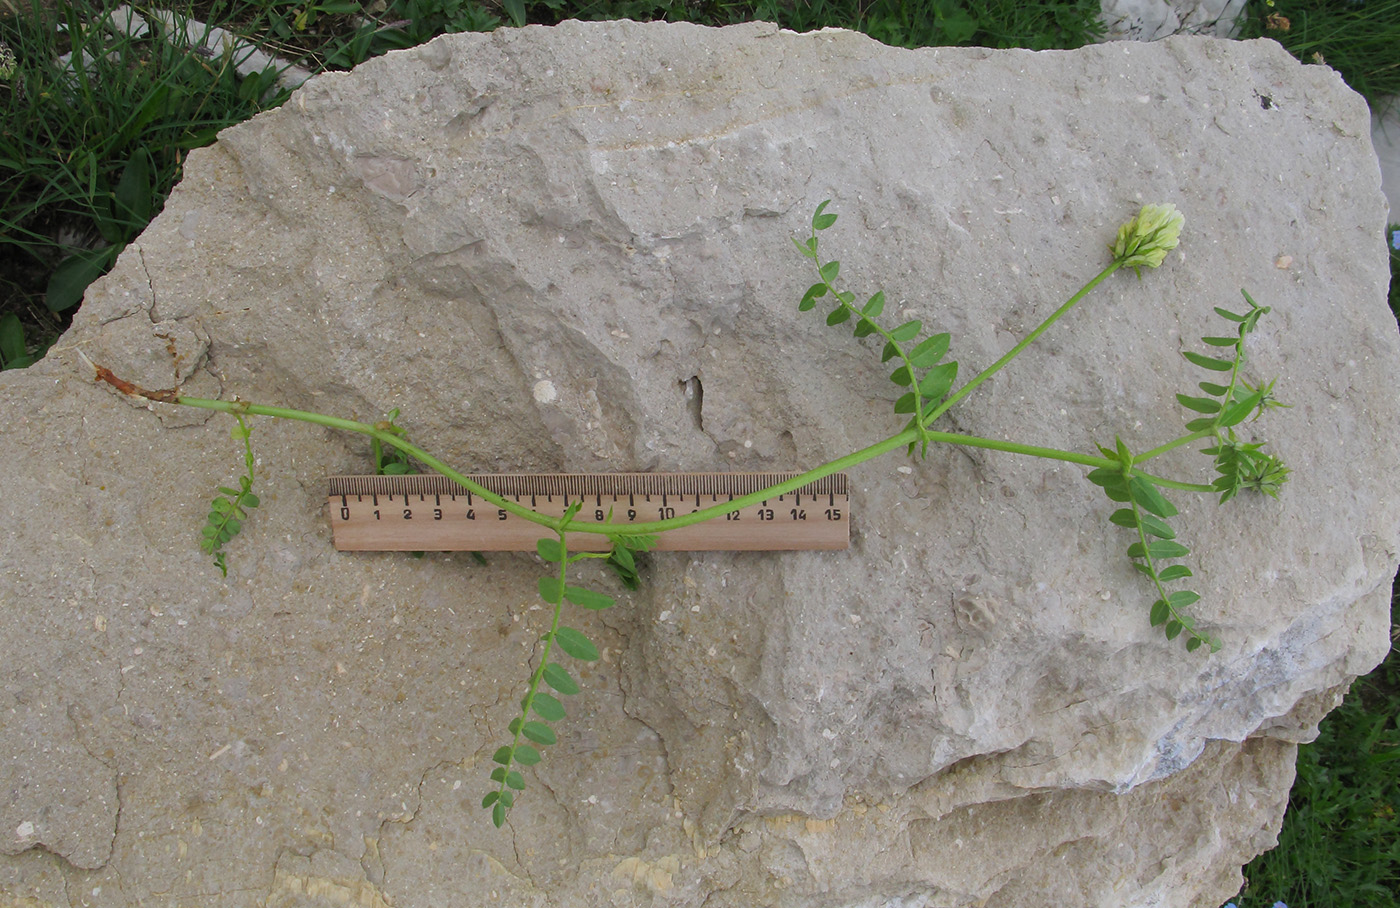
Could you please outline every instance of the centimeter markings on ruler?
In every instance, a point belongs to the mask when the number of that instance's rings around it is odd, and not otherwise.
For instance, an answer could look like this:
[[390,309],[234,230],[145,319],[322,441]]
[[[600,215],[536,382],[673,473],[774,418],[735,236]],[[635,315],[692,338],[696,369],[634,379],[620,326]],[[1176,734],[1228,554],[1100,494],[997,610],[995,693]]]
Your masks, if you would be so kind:
[[[549,530],[502,509],[440,474],[334,476],[329,479],[328,511],[338,551],[534,551],[537,539],[554,537]],[[474,474],[467,477],[497,495],[555,517],[576,501],[582,505],[575,519],[583,527],[570,533],[571,551],[607,551],[611,546],[606,537],[586,531],[586,524],[610,522],[615,526],[653,522],[688,514],[751,494],[799,475],[795,473],[590,473],[582,474]],[[849,493],[846,473],[836,473],[755,505],[731,511],[707,521],[661,533],[655,548],[674,551],[761,551],[846,549],[849,542]]]

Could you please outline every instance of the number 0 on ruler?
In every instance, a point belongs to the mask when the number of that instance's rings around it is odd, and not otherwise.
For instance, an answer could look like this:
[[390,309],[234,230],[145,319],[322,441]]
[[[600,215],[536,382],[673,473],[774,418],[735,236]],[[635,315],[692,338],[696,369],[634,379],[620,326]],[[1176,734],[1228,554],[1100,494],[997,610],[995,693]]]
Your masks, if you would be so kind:
[[[328,507],[336,549],[343,551],[534,551],[537,539],[553,536],[546,529],[499,508],[441,475],[341,476],[330,478]],[[548,515],[560,516],[571,503],[582,503],[576,519],[580,524],[609,522],[622,526],[659,521],[722,504],[794,477],[796,473],[600,473],[592,474],[479,474],[468,477],[486,489]],[[849,544],[849,498],[846,473],[837,473],[756,505],[730,511],[708,521],[661,534],[656,549],[676,551],[760,550],[844,550]],[[611,546],[606,538],[581,529],[570,534],[570,549],[577,551],[605,551]]]

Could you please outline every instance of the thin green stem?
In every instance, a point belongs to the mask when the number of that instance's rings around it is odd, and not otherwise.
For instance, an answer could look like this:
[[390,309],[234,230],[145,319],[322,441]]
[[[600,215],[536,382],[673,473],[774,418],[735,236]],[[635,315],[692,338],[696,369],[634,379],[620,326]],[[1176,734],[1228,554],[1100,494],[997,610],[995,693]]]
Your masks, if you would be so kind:
[[382,443],[395,447],[500,508],[539,525],[558,531],[561,519],[541,514],[525,506],[497,495],[476,483],[438,458],[389,431],[380,429],[373,425],[308,411],[254,404],[241,401],[225,401],[179,396],[175,402],[189,406],[233,414],[257,415],[294,420],[367,435]]
[[923,419],[924,425],[930,425],[940,416],[1009,363],[1101,283],[1118,270],[1122,266],[1116,260],[1088,282],[1036,328],[999,359],[943,401]]
[[1176,448],[1200,439],[1216,435],[1216,429],[1210,429],[1202,430],[1182,436],[1172,441],[1135,456],[1134,462],[1139,463],[1153,458]]
[[[301,421],[345,431],[364,434],[400,450],[490,502],[514,514],[553,531],[586,532],[611,538],[656,534],[697,524],[787,493],[832,474],[848,469],[920,439],[919,431],[912,427],[867,447],[828,462],[768,488],[691,513],[660,521],[614,525],[596,524],[573,524],[566,527],[562,518],[549,517],[489,491],[444,462],[393,433],[369,424],[312,412],[250,403],[179,397],[180,404],[234,414],[257,415]],[[929,440],[1063,461],[1093,467],[1114,467],[1118,462],[1089,454],[925,429],[923,433]],[[1211,486],[1177,481],[1139,471],[1134,472],[1163,487],[1192,491],[1211,492]]]

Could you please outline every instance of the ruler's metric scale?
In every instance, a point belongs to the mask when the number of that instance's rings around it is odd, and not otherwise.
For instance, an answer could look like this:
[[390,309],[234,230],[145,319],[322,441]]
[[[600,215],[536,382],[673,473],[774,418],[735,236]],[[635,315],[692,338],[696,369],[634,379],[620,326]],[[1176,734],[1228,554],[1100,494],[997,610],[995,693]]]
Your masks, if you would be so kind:
[[[553,536],[552,532],[485,500],[444,476],[426,474],[390,476],[339,476],[329,478],[329,513],[336,549],[343,551],[534,551],[536,540]],[[561,516],[570,504],[581,504],[570,532],[571,551],[607,551],[611,544],[605,536],[587,532],[588,523],[609,523],[614,527],[656,522],[724,504],[798,476],[794,473],[592,473],[584,474],[477,474],[466,477],[493,493],[550,516]],[[661,533],[657,550],[686,551],[752,550],[759,551],[846,549],[849,541],[849,494],[846,474],[838,472],[757,504],[726,512],[713,519]]]

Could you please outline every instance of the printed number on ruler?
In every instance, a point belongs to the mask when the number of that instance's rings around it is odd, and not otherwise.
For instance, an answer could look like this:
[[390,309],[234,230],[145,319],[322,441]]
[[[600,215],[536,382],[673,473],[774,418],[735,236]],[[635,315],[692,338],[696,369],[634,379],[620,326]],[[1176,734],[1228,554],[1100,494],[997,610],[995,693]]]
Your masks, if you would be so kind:
[[[337,549],[347,551],[533,551],[537,539],[552,535],[549,531],[492,504],[442,476],[432,475],[331,477],[328,505]],[[576,519],[581,523],[639,524],[668,519],[723,504],[796,476],[792,473],[601,473],[593,474],[484,474],[468,477],[498,495],[555,517],[576,501],[583,505]],[[661,534],[656,549],[680,551],[725,550],[833,550],[849,546],[849,494],[846,474],[838,473],[755,505],[726,512],[714,519]],[[576,551],[606,551],[608,539],[581,529],[570,535],[570,546]]]

